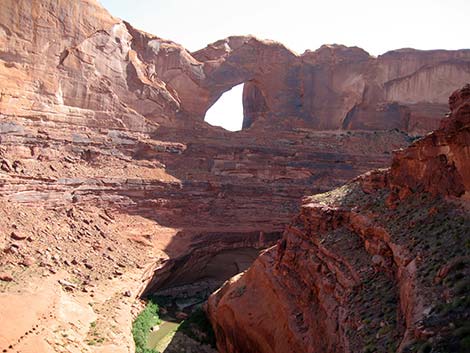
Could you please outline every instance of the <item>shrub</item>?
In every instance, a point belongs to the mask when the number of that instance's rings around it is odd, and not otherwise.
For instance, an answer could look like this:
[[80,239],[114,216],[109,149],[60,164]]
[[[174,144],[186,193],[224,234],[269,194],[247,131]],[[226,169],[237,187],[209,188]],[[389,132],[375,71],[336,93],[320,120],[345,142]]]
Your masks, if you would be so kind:
[[469,352],[470,350],[470,336],[468,336],[464,338],[460,341],[460,346],[461,352]]
[[419,348],[418,353],[430,353],[432,351],[432,347],[431,343],[427,342],[426,342]]
[[470,337],[470,325],[468,325],[460,327],[453,332],[454,336],[463,337]]
[[[178,328],[178,332],[179,331],[194,339],[199,342],[204,344],[208,344],[214,347],[216,342],[214,333],[211,325],[205,313],[202,308],[198,308],[188,319],[182,322]],[[202,336],[197,333],[202,333]]]
[[468,293],[470,290],[470,281],[466,279],[462,279],[457,282],[454,287],[454,290],[457,295],[460,295]]
[[147,343],[149,334],[152,327],[160,323],[160,318],[159,320],[158,313],[159,309],[157,304],[154,301],[150,300],[145,308],[137,317],[133,323],[132,332],[136,348],[136,353],[159,353],[153,349],[147,348]]

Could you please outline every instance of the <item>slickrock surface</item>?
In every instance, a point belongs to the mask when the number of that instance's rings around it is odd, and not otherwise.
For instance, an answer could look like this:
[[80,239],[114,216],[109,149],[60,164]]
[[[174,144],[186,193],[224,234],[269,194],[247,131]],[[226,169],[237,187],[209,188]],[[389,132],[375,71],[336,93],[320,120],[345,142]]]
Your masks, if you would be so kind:
[[300,213],[286,230],[278,244],[264,252],[246,272],[233,278],[210,297],[207,309],[216,333],[219,351],[225,353],[278,352],[468,352],[470,325],[470,221],[468,200],[470,157],[469,122],[470,90],[468,85],[450,97],[451,113],[440,129],[395,154],[391,169],[370,172],[335,190],[306,198]]
[[[408,145],[412,139],[406,134],[427,131],[444,111],[444,97],[468,77],[469,51],[395,51],[374,59],[359,48],[328,46],[298,56],[278,43],[247,37],[230,37],[192,54],[177,44],[142,32],[112,16],[94,0],[61,1],[51,0],[3,0],[0,6],[0,256],[0,350],[8,352],[134,352],[130,331],[131,319],[141,308],[135,297],[159,289],[170,290],[196,282],[196,290],[212,288],[246,267],[258,251],[276,243],[299,206],[302,195],[327,191],[371,169],[390,164],[392,150]],[[245,81],[244,99],[245,119],[243,132],[232,133],[204,124],[203,115],[225,90]]]

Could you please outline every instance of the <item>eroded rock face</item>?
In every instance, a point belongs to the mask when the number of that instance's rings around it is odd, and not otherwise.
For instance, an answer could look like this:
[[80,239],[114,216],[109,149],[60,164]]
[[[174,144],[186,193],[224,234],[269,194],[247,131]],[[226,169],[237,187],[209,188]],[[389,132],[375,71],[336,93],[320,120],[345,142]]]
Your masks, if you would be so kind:
[[[131,313],[139,311],[133,300],[141,293],[194,281],[192,269],[220,264],[218,256],[227,252],[236,257],[246,248],[258,250],[274,244],[298,208],[301,195],[326,191],[368,170],[389,164],[392,150],[406,146],[410,140],[405,132],[382,129],[408,129],[414,111],[410,106],[419,106],[421,116],[439,116],[440,93],[426,91],[403,103],[399,87],[385,97],[384,82],[415,75],[424,65],[435,66],[459,60],[458,80],[466,76],[467,51],[392,53],[379,71],[378,61],[360,49],[329,45],[299,57],[280,44],[251,37],[230,37],[192,54],[176,43],[142,32],[111,16],[95,0],[59,1],[4,0],[0,13],[0,212],[1,273],[13,281],[1,283],[1,317],[10,323],[0,334],[0,345],[22,351],[47,352],[73,346],[76,351],[133,352],[130,334]],[[204,113],[224,91],[244,81],[245,131],[234,134],[203,124]],[[445,91],[446,70],[437,70],[436,77]],[[404,54],[412,58],[406,68],[399,65]],[[336,131],[341,128],[382,130],[378,131]],[[369,182],[369,189],[377,190],[376,175]]]
[[392,165],[391,174],[392,186],[398,196],[402,198],[414,192],[428,192],[446,196],[463,197],[467,199],[470,188],[470,156],[469,152],[470,140],[470,86],[466,85],[463,89],[455,91],[449,99],[451,112],[447,118],[442,121],[440,129],[418,141],[408,148],[395,153]]
[[[2,37],[0,121],[0,221],[1,271],[11,282],[1,282],[0,316],[11,324],[0,327],[0,346],[28,352],[51,352],[67,345],[78,351],[133,352],[130,322],[139,308],[135,303],[136,296],[163,288],[171,292],[174,286],[185,286],[196,280],[193,269],[201,269],[200,274],[214,277],[211,283],[197,282],[195,290],[207,290],[248,265],[254,256],[244,254],[244,248],[254,252],[274,244],[297,209],[301,195],[326,190],[371,168],[388,164],[392,150],[408,144],[408,135],[396,131],[364,132],[318,132],[312,129],[272,131],[268,134],[256,134],[248,130],[235,134],[209,126],[187,112],[202,103],[188,103],[195,90],[180,81],[183,74],[194,80],[205,75],[196,59],[178,45],[140,32],[112,17],[95,3],[41,2],[2,2],[2,29],[8,34]],[[221,266],[227,254],[234,257],[233,270],[212,274],[203,267]],[[10,237],[13,232],[23,239]]]
[[[470,142],[467,138],[470,96],[469,85],[453,94],[450,99],[451,114],[442,122],[442,128],[395,154],[391,169],[370,172],[333,191],[306,198],[299,214],[286,230],[278,244],[261,255],[245,273],[233,278],[210,297],[207,307],[217,337],[219,351],[230,353],[253,352],[374,352],[414,352],[426,350],[449,351],[464,351],[468,348],[464,332],[469,315],[468,280],[460,280],[468,275],[470,268],[468,242],[470,226],[466,192]],[[453,275],[447,272],[452,267]]]
[[424,133],[434,128],[444,111],[447,95],[470,79],[470,52],[466,50],[456,51],[420,51],[407,49],[389,52],[376,58],[359,48],[334,45],[297,55],[279,43],[248,37],[230,37],[191,54],[178,44],[135,30],[131,25],[111,16],[93,0],[74,3],[49,1],[7,1],[2,4],[1,30],[2,44],[0,76],[3,82],[1,106],[2,114],[29,117],[40,115],[44,120],[143,131],[154,129],[158,124],[182,126],[189,121],[202,121],[207,110],[226,91],[238,84],[244,83],[244,128],[268,129],[272,127],[286,129],[298,127],[326,130],[349,129],[381,130],[395,128],[414,133]]
[[269,42],[247,37],[230,37],[192,54],[203,66],[205,77],[200,84],[211,92],[200,96],[200,110],[188,110],[195,116],[200,115],[226,90],[237,84],[245,82],[243,99],[244,109],[244,128],[274,126],[286,129],[294,126],[321,129],[358,129],[375,130],[396,128],[415,133],[424,133],[437,127],[440,119],[446,110],[447,97],[456,88],[468,81],[470,74],[470,52],[465,50],[459,51],[420,51],[409,49],[389,52],[376,59],[360,48],[339,46],[324,46],[313,52],[308,51],[299,56],[291,52],[278,43]]

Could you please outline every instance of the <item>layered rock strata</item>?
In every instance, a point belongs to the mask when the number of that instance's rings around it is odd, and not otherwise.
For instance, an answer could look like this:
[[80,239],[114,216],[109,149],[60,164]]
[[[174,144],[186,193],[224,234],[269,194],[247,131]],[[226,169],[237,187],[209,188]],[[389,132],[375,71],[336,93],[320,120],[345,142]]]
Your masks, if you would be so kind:
[[[407,132],[421,132],[434,124],[442,109],[442,96],[467,75],[468,51],[396,51],[374,59],[360,49],[329,45],[299,56],[280,44],[251,37],[230,37],[192,54],[176,43],[147,34],[112,16],[94,0],[66,1],[4,0],[0,12],[0,188],[1,232],[0,315],[8,325],[0,325],[0,348],[9,351],[35,352],[68,351],[133,352],[130,321],[139,308],[134,299],[140,294],[186,286],[197,280],[210,288],[247,266],[258,250],[274,244],[298,208],[301,195],[326,191],[368,170],[389,164],[392,150],[409,144]],[[244,81],[244,131],[233,134],[203,123],[204,114],[223,92]],[[410,96],[407,80],[424,89]],[[214,274],[213,269],[223,265],[225,270]],[[226,258],[235,259],[229,264],[223,263]]]
[[243,98],[244,112],[244,128],[268,129],[272,127],[286,129],[298,127],[322,130],[353,129],[379,130],[396,128],[413,133],[423,133],[435,128],[446,109],[446,101],[451,92],[470,79],[470,54],[469,50],[447,51],[423,51],[404,49],[388,52],[376,58],[359,48],[330,45],[299,55],[289,50],[279,43],[241,36],[224,39],[192,54],[176,43],[136,30],[129,24],[111,16],[94,0],[82,0],[76,3],[49,1],[7,0],[2,3],[1,28],[0,76],[2,83],[1,114],[94,127],[110,127],[135,131],[152,131],[158,124],[182,126],[195,121],[202,121],[207,110],[226,91],[238,84],[245,83]]
[[217,336],[220,352],[402,352],[448,351],[463,352],[468,351],[468,321],[470,313],[469,281],[470,265],[470,221],[467,198],[470,162],[468,133],[470,126],[468,110],[470,100],[469,85],[451,95],[450,102],[451,112],[440,129],[395,154],[391,169],[370,172],[333,191],[306,198],[300,213],[286,230],[278,244],[261,255],[246,272],[233,278],[211,296],[207,309]]

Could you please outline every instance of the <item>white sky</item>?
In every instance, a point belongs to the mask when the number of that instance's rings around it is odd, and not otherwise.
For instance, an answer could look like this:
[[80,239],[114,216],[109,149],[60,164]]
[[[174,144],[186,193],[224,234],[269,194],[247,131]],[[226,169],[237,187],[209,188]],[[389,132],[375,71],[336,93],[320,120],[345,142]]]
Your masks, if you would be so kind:
[[[455,49],[470,48],[469,26],[470,22],[470,0],[290,0],[240,0],[234,1],[212,0],[99,0],[113,15],[129,21],[134,27],[181,44],[191,51],[199,49],[214,41],[233,35],[252,34],[260,38],[277,40],[296,52],[301,53],[308,49],[315,50],[323,44],[341,44],[361,47],[373,55],[379,55],[389,50],[407,47],[419,49]],[[221,123],[241,121],[241,87],[237,87],[223,95],[214,106],[222,105],[214,119]]]

